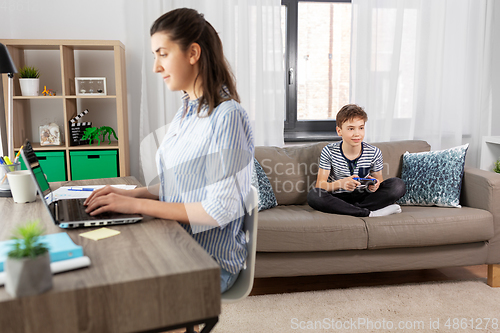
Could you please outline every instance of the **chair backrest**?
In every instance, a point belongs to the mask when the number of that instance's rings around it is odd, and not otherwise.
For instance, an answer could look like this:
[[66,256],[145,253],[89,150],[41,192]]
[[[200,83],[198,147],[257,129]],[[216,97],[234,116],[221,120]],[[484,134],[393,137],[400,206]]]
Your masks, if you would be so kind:
[[223,303],[230,303],[240,301],[249,295],[253,286],[255,267],[255,263],[257,243],[258,211],[258,198],[257,191],[253,185],[245,204],[247,208],[247,213],[245,214],[243,227],[246,237],[248,256],[243,268],[233,286],[221,295],[221,299]]

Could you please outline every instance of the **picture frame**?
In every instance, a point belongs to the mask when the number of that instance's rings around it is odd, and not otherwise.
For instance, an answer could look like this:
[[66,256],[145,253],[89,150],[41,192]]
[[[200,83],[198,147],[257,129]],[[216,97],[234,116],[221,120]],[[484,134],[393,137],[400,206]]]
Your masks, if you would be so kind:
[[85,95],[89,96],[98,95],[107,95],[106,81],[106,77],[75,77],[75,87],[76,95]]
[[51,123],[47,125],[43,125],[39,126],[40,144],[42,146],[56,146],[61,145],[61,138],[59,126],[55,123]]

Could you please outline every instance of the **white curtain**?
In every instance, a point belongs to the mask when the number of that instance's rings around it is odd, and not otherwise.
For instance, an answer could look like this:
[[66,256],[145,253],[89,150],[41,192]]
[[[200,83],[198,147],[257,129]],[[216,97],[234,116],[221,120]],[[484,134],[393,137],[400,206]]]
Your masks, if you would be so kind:
[[422,139],[430,143],[433,150],[445,149],[468,142],[470,146],[466,159],[469,165],[477,166],[481,137],[491,132],[492,109],[491,104],[491,44],[493,0],[353,0],[352,52],[351,57],[351,101],[364,107],[368,117],[366,140],[371,142],[413,139]]
[[[143,1],[142,35],[149,36],[149,30],[153,22],[164,13],[176,8],[185,7],[192,8],[205,15],[206,20],[214,26],[222,41],[225,55],[229,62],[236,77],[237,89],[243,106],[249,115],[252,125],[256,145],[283,145],[284,111],[284,78],[281,29],[281,0],[185,0],[157,1]],[[159,75],[153,72],[153,59],[149,39],[144,42],[144,50],[142,55],[141,94],[139,137],[141,141],[141,161],[150,161],[169,123],[180,106],[181,92],[170,92]],[[150,168],[142,163],[142,168],[145,173],[153,172],[154,165]],[[149,176],[142,174],[147,182]]]

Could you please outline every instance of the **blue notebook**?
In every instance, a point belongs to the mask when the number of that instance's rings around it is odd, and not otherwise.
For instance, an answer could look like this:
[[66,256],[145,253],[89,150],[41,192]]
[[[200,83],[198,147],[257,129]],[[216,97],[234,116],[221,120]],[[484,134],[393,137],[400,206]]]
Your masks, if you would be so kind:
[[[71,259],[83,256],[83,251],[82,247],[75,244],[74,243],[67,233],[59,233],[40,236],[40,240],[48,245],[49,249],[50,256],[51,262],[61,261],[62,260]],[[12,244],[15,243],[15,240],[8,240],[0,242],[0,272],[3,272],[4,268],[4,263],[7,257],[8,252],[12,249]]]

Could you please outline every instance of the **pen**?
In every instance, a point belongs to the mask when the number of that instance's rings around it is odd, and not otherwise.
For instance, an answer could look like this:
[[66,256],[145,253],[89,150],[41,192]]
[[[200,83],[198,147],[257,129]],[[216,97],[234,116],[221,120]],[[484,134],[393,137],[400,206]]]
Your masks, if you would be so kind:
[[[0,185],[4,185],[3,184],[5,181],[7,177],[7,172],[8,172],[6,169],[5,174],[1,182],[0,181]],[[3,159],[1,155],[0,157],[0,165],[4,165],[6,164]]]
[[[8,170],[5,170],[5,174],[3,178],[0,183],[0,185],[4,185],[3,184],[7,178],[7,174]],[[0,157],[0,165],[7,165],[7,164],[1,156]]]
[[15,161],[13,162],[17,163],[22,149],[23,149],[23,145],[22,145],[17,153],[15,157]]
[[70,188],[67,190],[72,191],[92,191],[95,189],[89,188]]

